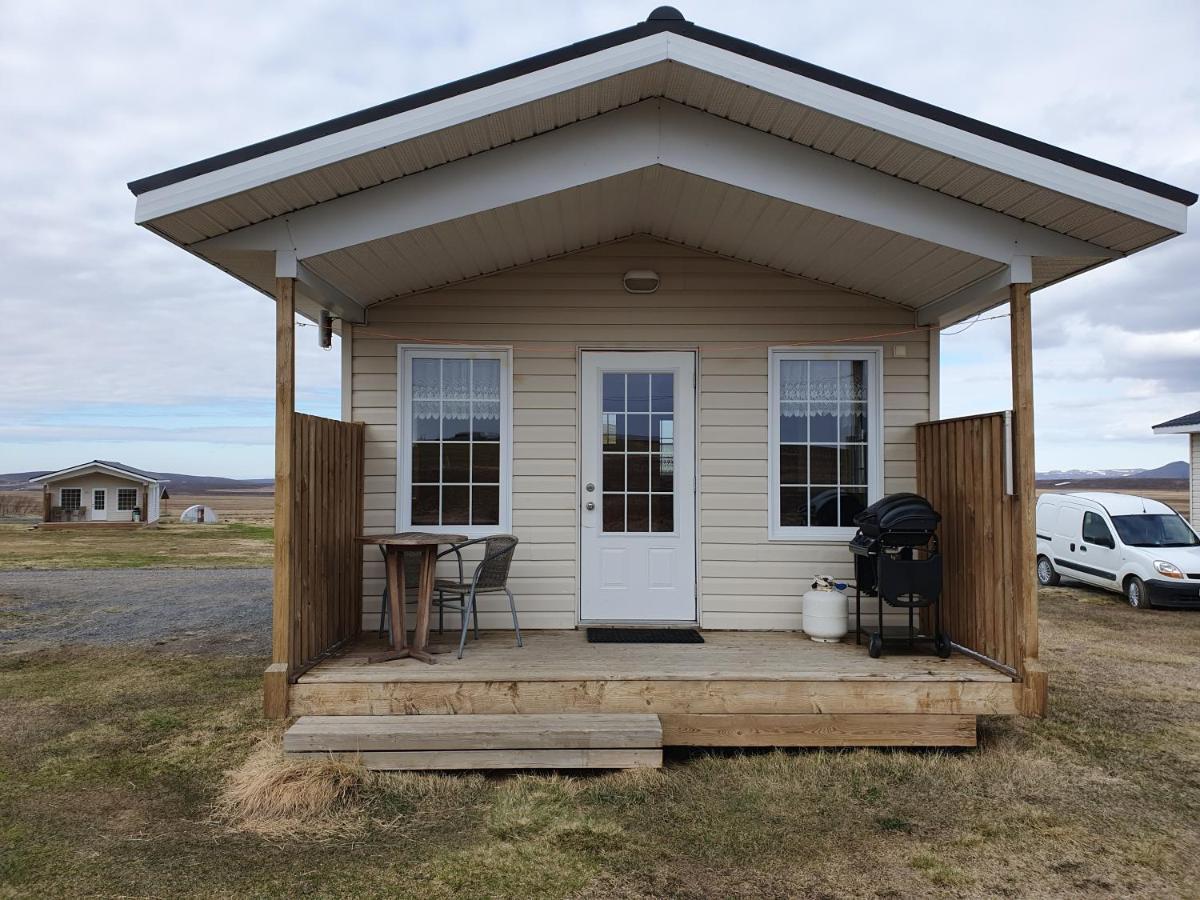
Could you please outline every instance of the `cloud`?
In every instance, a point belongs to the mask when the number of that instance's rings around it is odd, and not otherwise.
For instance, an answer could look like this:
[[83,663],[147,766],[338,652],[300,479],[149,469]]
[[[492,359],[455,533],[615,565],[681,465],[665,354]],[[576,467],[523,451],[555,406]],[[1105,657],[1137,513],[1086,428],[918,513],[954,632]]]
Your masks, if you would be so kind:
[[[5,123],[5,164],[0,170],[5,209],[0,229],[0,470],[41,467],[44,456],[72,452],[128,434],[127,447],[148,468],[182,470],[187,463],[230,472],[269,465],[273,356],[273,309],[270,301],[134,225],[127,181],[633,23],[650,9],[621,3],[544,2],[377,5],[299,0],[285,6],[237,2],[84,4],[52,1],[7,5],[0,41],[0,120]],[[750,16],[737,4],[690,0],[683,10],[695,22],[1183,186],[1200,187],[1200,99],[1193,62],[1200,32],[1200,8],[1190,3],[1010,3],[1001,17],[949,2],[832,4],[756,3]],[[1039,453],[1061,465],[1139,465],[1155,445],[1127,444],[1151,419],[1199,408],[1196,356],[1188,348],[1200,326],[1198,246],[1191,236],[1037,294]],[[1006,322],[998,321],[946,338],[945,412],[1007,403]],[[298,332],[298,394],[305,409],[336,414],[339,354],[318,351],[310,328]],[[184,411],[196,405],[227,411],[229,434],[262,443],[206,444]],[[88,440],[64,441],[70,429]]]

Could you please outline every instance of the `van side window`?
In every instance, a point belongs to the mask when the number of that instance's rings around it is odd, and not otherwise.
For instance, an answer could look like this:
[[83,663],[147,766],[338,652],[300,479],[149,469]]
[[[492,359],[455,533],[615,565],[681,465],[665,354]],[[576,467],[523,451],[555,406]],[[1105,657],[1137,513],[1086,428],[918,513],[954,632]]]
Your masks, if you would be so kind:
[[1110,548],[1116,547],[1111,533],[1104,519],[1096,513],[1090,512],[1085,512],[1082,527],[1082,538],[1085,542]]

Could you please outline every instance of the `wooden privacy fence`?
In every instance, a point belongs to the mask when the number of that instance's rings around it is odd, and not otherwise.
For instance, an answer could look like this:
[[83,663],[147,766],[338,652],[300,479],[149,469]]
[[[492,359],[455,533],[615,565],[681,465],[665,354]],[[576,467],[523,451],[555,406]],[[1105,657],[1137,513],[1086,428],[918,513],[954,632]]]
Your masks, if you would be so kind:
[[[362,527],[363,425],[295,413],[291,460],[291,496],[281,521],[277,521],[275,578],[285,587],[284,610],[277,607],[272,667],[290,682],[316,662],[358,635],[361,625],[362,555],[355,541]],[[286,683],[281,687],[286,697]]]
[[1034,541],[1034,534],[1023,535],[1020,498],[1012,493],[1012,485],[1017,483],[1009,450],[1009,417],[1005,412],[923,423],[917,426],[917,488],[943,516],[938,534],[944,562],[942,605],[943,623],[955,643],[1022,679],[1036,666],[1036,593],[1022,589],[1022,580],[1032,576],[1024,570],[1026,555],[1019,552],[1022,541]]

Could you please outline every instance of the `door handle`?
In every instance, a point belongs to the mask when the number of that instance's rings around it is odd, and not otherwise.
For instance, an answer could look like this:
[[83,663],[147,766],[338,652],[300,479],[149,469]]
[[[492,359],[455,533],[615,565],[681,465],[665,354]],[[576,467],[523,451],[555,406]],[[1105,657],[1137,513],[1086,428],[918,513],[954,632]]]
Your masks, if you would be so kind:
[[1087,547],[1083,545],[1080,545],[1080,551],[1083,552],[1087,552]]
[[585,504],[585,509],[588,511],[593,511],[595,508],[595,502],[590,501]]

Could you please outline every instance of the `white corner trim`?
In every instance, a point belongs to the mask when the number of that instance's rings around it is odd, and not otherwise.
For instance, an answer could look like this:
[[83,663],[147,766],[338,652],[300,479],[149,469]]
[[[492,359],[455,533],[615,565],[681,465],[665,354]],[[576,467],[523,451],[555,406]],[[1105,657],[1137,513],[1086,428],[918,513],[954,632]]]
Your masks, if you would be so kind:
[[343,322],[340,336],[341,366],[340,380],[341,418],[344,422],[352,422],[353,410],[353,352],[354,330],[353,324]]

